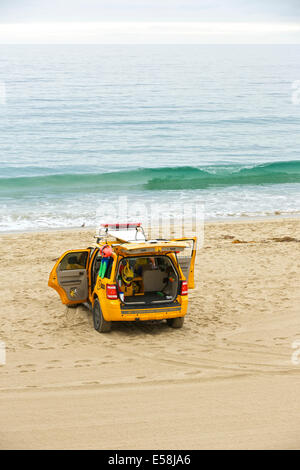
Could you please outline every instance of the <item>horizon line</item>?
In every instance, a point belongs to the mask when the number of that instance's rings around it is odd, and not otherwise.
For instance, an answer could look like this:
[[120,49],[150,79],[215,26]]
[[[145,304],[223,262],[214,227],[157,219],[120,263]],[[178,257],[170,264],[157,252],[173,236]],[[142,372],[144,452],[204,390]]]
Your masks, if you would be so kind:
[[168,43],[121,43],[123,42],[115,43],[104,42],[94,43],[77,43],[73,42],[67,43],[68,42],[54,43],[55,42],[49,43],[44,42],[42,43],[35,43],[37,42],[28,43],[0,42],[0,46],[101,46],[99,45],[106,46],[189,46],[193,45],[202,46],[263,46],[283,46],[300,45],[300,39],[299,42],[293,42],[289,43],[285,42],[271,43],[272,42],[260,43],[256,42],[226,43],[203,43],[198,43],[194,42],[188,43],[174,43],[176,42]]
[[274,44],[300,44],[300,22],[227,22],[187,21],[176,22],[158,21],[146,21],[138,22],[134,21],[92,22],[62,22],[53,22],[0,23],[0,44],[113,44],[147,44],[151,45],[158,44],[174,45],[179,44]]

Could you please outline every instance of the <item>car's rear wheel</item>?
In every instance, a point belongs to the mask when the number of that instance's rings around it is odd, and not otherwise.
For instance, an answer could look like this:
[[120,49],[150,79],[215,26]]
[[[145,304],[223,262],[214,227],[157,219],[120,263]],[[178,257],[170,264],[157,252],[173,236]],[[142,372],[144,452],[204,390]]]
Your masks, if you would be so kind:
[[94,303],[93,310],[93,321],[95,330],[102,333],[109,332],[111,328],[111,322],[106,321],[103,316],[99,301],[97,298]]
[[173,318],[167,319],[167,323],[170,327],[175,328],[181,328],[183,326],[184,322],[184,317],[180,317],[176,318]]

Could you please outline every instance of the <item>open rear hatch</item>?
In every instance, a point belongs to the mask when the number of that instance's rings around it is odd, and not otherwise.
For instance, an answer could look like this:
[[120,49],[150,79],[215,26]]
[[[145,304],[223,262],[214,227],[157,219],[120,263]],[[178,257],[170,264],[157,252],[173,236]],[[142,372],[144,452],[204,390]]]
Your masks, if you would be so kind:
[[[127,306],[151,306],[156,307],[161,304],[173,303],[177,299],[180,279],[178,271],[174,262],[166,253],[177,252],[185,248],[185,244],[158,243],[152,244],[148,242],[146,247],[146,244],[135,246],[131,244],[126,247],[123,244],[120,248],[125,257],[120,261],[117,272],[117,287],[120,299]],[[133,256],[141,253],[145,253],[145,255]]]
[[125,243],[118,245],[114,245],[114,251],[118,254],[125,256],[138,255],[152,255],[172,253],[177,253],[183,251],[187,247],[187,243],[181,241],[149,240],[150,241],[135,243]]

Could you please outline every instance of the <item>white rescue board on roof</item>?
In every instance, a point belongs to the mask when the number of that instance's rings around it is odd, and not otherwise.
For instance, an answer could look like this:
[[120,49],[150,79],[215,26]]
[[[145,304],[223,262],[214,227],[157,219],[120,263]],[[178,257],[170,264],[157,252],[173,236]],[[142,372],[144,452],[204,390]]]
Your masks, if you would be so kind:
[[130,230],[114,230],[108,229],[107,235],[113,237],[122,242],[145,242],[145,236],[143,232],[129,229]]
[[183,242],[169,241],[158,241],[139,243],[125,243],[118,246],[114,246],[114,250],[118,253],[143,254],[151,253],[158,254],[183,251],[186,247],[187,249],[187,244]]

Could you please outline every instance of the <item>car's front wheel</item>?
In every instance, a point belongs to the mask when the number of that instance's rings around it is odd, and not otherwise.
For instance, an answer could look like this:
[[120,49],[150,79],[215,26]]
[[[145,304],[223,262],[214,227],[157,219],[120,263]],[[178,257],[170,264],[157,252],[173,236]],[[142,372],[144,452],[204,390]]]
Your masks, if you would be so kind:
[[178,318],[173,318],[167,319],[167,323],[170,327],[175,328],[182,328],[182,327],[184,323],[184,317],[176,317]]
[[106,321],[103,316],[99,301],[97,298],[94,303],[93,310],[93,321],[95,330],[102,333],[109,332],[111,328],[111,322]]

